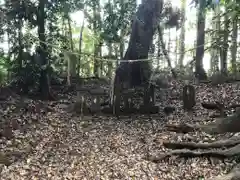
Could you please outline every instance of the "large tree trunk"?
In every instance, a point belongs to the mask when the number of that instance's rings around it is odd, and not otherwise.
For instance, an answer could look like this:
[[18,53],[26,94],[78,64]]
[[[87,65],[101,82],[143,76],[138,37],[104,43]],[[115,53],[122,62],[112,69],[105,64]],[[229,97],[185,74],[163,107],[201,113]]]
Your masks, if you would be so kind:
[[38,28],[38,34],[40,42],[40,53],[42,69],[41,68],[40,85],[40,91],[43,99],[47,100],[48,99],[51,97],[50,94],[50,89],[48,73],[48,69],[49,65],[46,53],[47,53],[47,47],[45,43],[46,42],[45,31],[45,16],[46,18],[45,10],[46,0],[39,0],[39,11],[37,16]]
[[133,20],[132,29],[128,46],[127,51],[123,59],[126,60],[133,60],[133,62],[121,62],[119,66],[116,71],[115,79],[117,78],[121,83],[125,82],[131,86],[138,86],[149,80],[150,76],[150,69],[149,65],[147,61],[138,61],[134,62],[134,60],[144,59],[148,59],[148,54],[153,37],[155,31],[158,25],[158,19],[160,16],[162,10],[162,6],[163,2],[160,0],[149,0],[143,2],[138,8],[135,19]]
[[202,76],[203,66],[204,47],[205,39],[205,20],[206,14],[205,12],[206,0],[202,0],[200,1],[199,2],[199,6],[197,20],[197,38],[196,47],[197,45],[196,52],[196,60],[195,69],[196,73],[198,76],[199,80],[201,80],[205,78]]

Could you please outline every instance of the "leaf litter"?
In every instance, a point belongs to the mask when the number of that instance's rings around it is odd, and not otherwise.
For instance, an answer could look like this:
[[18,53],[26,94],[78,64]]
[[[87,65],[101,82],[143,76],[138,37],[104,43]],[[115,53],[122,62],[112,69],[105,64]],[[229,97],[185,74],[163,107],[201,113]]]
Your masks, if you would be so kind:
[[[178,97],[182,94],[178,91],[183,86],[183,82],[175,82],[170,90],[158,92],[159,105],[163,108],[167,105],[172,105],[176,107],[176,111],[171,115],[167,116],[162,113],[151,117],[133,115],[132,117],[123,117],[118,120],[114,117],[108,116],[100,116],[98,117],[86,116],[82,119],[78,116],[64,111],[64,103],[70,100],[60,100],[56,102],[45,102],[29,100],[16,97],[1,102],[1,113],[0,163],[0,175],[1,179],[82,179],[134,179],[173,180],[184,179],[188,180],[195,179],[208,179],[214,176],[228,172],[236,162],[232,159],[228,159],[223,161],[212,158],[194,158],[188,159],[172,157],[159,163],[154,163],[146,160],[146,155],[169,151],[161,144],[166,140],[188,141],[195,142],[210,142],[215,140],[232,136],[233,134],[216,135],[215,136],[200,132],[183,134],[165,131],[165,124],[170,122],[175,123],[183,122],[200,123],[207,120],[210,112],[201,107],[201,102],[206,101],[219,101],[229,105],[240,102],[240,100],[238,84],[225,84],[214,87],[205,84],[195,85],[197,96],[197,103],[193,113],[187,113],[182,110],[182,101],[178,98],[171,98],[174,96]],[[3,130],[8,129],[8,133]]]

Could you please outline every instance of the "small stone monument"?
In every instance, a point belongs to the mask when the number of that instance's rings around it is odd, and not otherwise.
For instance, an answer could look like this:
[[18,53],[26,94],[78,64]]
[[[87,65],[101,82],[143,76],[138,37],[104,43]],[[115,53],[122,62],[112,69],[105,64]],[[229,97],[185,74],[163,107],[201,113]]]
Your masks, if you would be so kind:
[[194,107],[196,103],[195,90],[195,88],[192,84],[191,86],[187,80],[185,83],[185,87],[184,85],[182,95],[183,102],[183,106],[184,110],[192,110],[193,106]]

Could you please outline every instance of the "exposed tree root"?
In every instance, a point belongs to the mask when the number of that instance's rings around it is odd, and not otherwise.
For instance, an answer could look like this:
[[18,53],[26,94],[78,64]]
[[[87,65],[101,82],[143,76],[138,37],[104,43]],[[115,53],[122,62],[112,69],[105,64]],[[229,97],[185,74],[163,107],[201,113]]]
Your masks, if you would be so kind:
[[193,132],[199,130],[199,127],[196,125],[192,125],[187,123],[185,124],[176,124],[178,125],[170,124],[166,125],[167,130],[169,131],[173,131],[179,133],[186,133]]
[[[240,137],[233,137],[226,140],[220,140],[215,142],[209,143],[204,143],[182,142],[163,142],[164,146],[168,148],[175,149],[167,153],[160,153],[157,155],[148,155],[146,160],[151,161],[157,163],[166,158],[176,155],[176,156],[189,158],[190,157],[213,157],[222,159],[236,156],[240,154]],[[202,125],[182,124],[176,125],[170,124],[165,127],[170,131],[185,133],[196,131],[202,131],[211,134],[219,134],[229,132],[240,132],[240,109],[236,109],[236,112],[231,116],[219,119],[215,122],[207,125]],[[240,168],[235,169],[228,174],[224,176],[220,176],[212,178],[211,180],[227,180],[240,179]],[[202,149],[219,148],[223,147],[228,147],[228,149],[221,150],[217,150],[197,151],[192,149]]]
[[239,109],[231,116],[219,119],[215,122],[207,125],[197,125],[185,124],[173,125],[171,124],[166,126],[169,131],[173,131],[177,132],[186,133],[196,131],[201,131],[205,132],[209,134],[219,134],[229,132],[240,132],[240,120],[239,122],[240,116],[240,111]]
[[233,157],[237,155],[240,155],[240,146],[239,144],[231,148],[224,150],[212,150],[200,152],[196,151],[192,151],[187,149],[178,150],[174,150],[168,153],[161,153],[157,155],[149,155],[147,158],[147,160],[151,161],[156,163],[161,161],[168,157],[176,155],[180,157],[187,157],[185,158],[194,157],[214,157],[222,159],[229,157]]
[[240,168],[234,168],[231,172],[227,174],[222,176],[218,176],[210,179],[211,180],[239,180],[240,178]]
[[173,149],[192,149],[190,150],[197,149],[206,149],[215,148],[230,147],[234,146],[238,144],[240,144],[240,137],[234,137],[229,139],[216,141],[211,143],[203,143],[185,142],[163,142],[163,145],[168,148]]

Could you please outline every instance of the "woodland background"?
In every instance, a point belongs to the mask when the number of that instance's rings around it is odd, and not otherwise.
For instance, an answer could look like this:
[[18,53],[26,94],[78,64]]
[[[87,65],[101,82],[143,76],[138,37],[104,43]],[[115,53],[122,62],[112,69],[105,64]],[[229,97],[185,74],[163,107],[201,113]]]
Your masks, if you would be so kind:
[[[132,114],[118,118],[108,114],[79,114],[80,106],[82,110],[84,105],[78,103],[77,89],[79,80],[86,80],[89,89],[96,84],[103,89],[111,90],[114,83],[109,82],[114,78],[115,71],[131,45],[129,41],[131,35],[144,29],[143,33],[136,34],[135,42],[140,39],[149,40],[145,32],[156,27],[145,27],[148,17],[141,23],[141,16],[136,11],[141,3],[147,6],[152,3],[163,2],[154,0],[90,0],[1,0],[0,11],[0,107],[0,179],[60,179],[64,178],[81,179],[165,179],[170,180],[183,179],[204,179],[229,180],[240,177],[239,159],[240,149],[239,125],[240,110],[239,82],[240,78],[239,31],[240,3],[234,0],[223,0],[219,1],[205,0],[164,1],[161,13],[153,12],[160,16],[149,50],[140,47],[149,57],[138,61],[148,61],[156,85],[156,94],[158,113],[151,115]],[[190,81],[194,99],[190,110],[184,109],[184,97],[182,91]],[[135,31],[132,25],[136,21],[143,26]],[[222,177],[214,176],[228,174]]]

